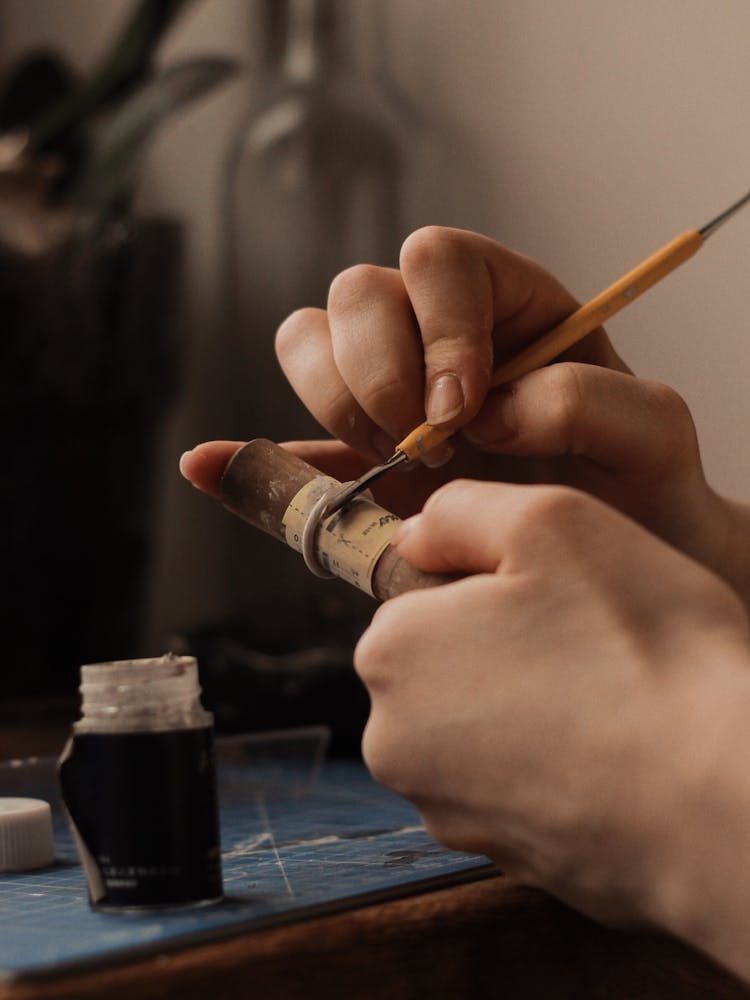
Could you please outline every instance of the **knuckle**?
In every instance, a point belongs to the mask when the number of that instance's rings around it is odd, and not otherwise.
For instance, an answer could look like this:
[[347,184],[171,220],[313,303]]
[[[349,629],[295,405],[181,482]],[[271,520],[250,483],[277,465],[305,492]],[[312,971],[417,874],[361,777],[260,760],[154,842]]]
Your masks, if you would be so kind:
[[323,408],[319,414],[315,414],[333,435],[354,445],[359,439],[359,435],[367,432],[366,417],[364,421],[357,405],[352,403],[351,395],[346,387],[339,391],[330,393],[322,398]]
[[334,315],[342,315],[361,308],[363,304],[378,294],[383,285],[383,275],[380,267],[370,264],[356,264],[339,273],[331,283],[328,295],[328,309]]
[[[398,410],[398,403],[402,400],[403,388],[389,373],[378,368],[373,368],[373,370],[363,375],[359,395],[362,402],[371,413],[388,413],[393,410]],[[408,421],[403,427],[404,433],[408,428]],[[396,421],[401,425],[401,421]]]
[[698,452],[698,438],[690,409],[680,394],[663,382],[643,381],[642,386],[650,412],[652,432],[648,444],[649,454],[661,463],[663,470],[678,469],[694,459]]
[[296,310],[283,320],[276,332],[275,339],[275,346],[277,357],[282,360],[294,351],[302,340],[306,337],[312,325],[320,322],[321,310],[311,307],[304,307]]
[[369,627],[360,638],[354,650],[353,665],[356,672],[365,685],[369,688],[374,685],[374,681],[380,672],[380,666],[383,659],[379,652],[378,643],[373,637],[372,625]]
[[377,782],[391,788],[398,779],[393,764],[393,755],[389,749],[389,741],[386,737],[383,728],[379,723],[376,714],[372,712],[363,732],[361,743],[362,758],[372,776]]
[[422,511],[425,522],[428,526],[443,519],[448,512],[452,510],[456,502],[465,503],[478,485],[473,480],[455,479],[437,488],[427,499]]
[[739,595],[729,585],[723,585],[723,581],[720,589],[712,588],[716,607],[716,619],[723,624],[739,631],[746,635],[748,634],[748,627],[747,612],[744,604]]
[[528,499],[517,515],[515,529],[518,536],[525,537],[538,538],[544,535],[568,533],[571,527],[588,521],[595,502],[584,493],[565,486],[530,487]]
[[683,415],[688,418],[690,416],[687,404],[680,394],[670,386],[664,383],[653,380],[643,380],[644,387],[648,392],[655,404],[661,407],[667,411],[676,415]]
[[586,509],[591,502],[586,495],[574,489],[563,486],[550,486],[541,489],[535,495],[530,505],[532,513],[536,518],[541,518],[553,522],[565,522],[572,516],[580,516]]
[[455,235],[453,231],[442,226],[429,225],[420,228],[410,234],[402,245],[400,255],[400,267],[405,273],[418,274],[429,269],[437,259],[443,256],[447,247],[452,247],[455,243]]
[[677,391],[664,383],[653,381],[646,381],[644,387],[657,414],[654,424],[662,441],[662,447],[669,451],[675,450],[679,452],[687,445],[696,442],[695,426],[687,403]]
[[564,433],[571,430],[579,421],[586,404],[587,395],[583,383],[584,377],[580,365],[570,362],[563,362],[550,366],[547,373],[548,411],[550,420],[558,430]]
[[392,602],[386,602],[380,606],[373,617],[369,626],[361,636],[355,648],[353,661],[354,669],[368,688],[380,687],[385,684],[389,675],[393,659],[389,637],[399,635],[400,621],[398,611],[394,612]]
[[377,705],[372,711],[362,734],[361,746],[362,758],[373,778],[379,783],[389,788],[401,796],[413,800],[417,797],[420,784],[418,759],[415,767],[415,756],[410,735],[412,727],[404,724],[403,720],[394,717],[393,713],[387,714],[379,712]]

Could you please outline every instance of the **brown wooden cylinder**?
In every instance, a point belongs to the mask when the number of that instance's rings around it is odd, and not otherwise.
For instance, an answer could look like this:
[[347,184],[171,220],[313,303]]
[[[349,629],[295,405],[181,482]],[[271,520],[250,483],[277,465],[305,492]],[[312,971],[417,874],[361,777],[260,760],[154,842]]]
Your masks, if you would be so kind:
[[[283,519],[292,500],[304,485],[324,474],[285,449],[265,439],[255,439],[240,448],[228,463],[221,481],[221,498],[227,509],[248,523],[264,531],[281,541],[286,541]],[[385,600],[407,591],[446,583],[453,578],[446,575],[423,572],[415,568],[400,556],[395,548],[388,545],[378,560],[372,575],[372,589],[378,599]]]

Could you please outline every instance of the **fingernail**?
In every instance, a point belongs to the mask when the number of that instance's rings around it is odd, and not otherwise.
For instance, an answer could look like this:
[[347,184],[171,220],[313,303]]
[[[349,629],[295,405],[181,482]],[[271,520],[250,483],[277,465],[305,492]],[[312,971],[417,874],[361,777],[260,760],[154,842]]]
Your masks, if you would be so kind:
[[446,442],[445,442],[428,451],[422,459],[422,463],[429,468],[439,468],[447,464],[454,455],[455,449]]
[[396,467],[396,474],[407,474],[412,472],[416,469],[421,467],[422,463],[418,460],[414,459],[403,462]]
[[420,515],[415,515],[405,520],[400,522],[396,527],[391,537],[390,542],[391,545],[397,545],[404,541],[407,536],[412,533],[419,519]]
[[512,392],[505,390],[495,390],[487,399],[477,420],[464,428],[464,434],[467,439],[474,444],[487,446],[504,442],[515,436],[518,432],[518,421],[514,396]]
[[184,452],[181,456],[179,460],[179,471],[186,479],[189,478],[186,474],[184,467],[184,462],[187,457],[192,453],[192,449]]
[[464,407],[464,398],[461,383],[457,375],[450,373],[438,376],[431,384],[426,405],[426,418],[428,423],[435,425],[440,425],[452,419],[460,414]]

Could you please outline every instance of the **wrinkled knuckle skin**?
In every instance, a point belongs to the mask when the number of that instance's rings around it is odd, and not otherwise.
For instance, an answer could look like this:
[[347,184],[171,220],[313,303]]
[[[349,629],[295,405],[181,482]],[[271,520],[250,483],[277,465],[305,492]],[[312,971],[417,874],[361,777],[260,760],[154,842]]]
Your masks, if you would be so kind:
[[583,372],[582,366],[573,362],[560,362],[550,367],[550,374],[553,381],[553,387],[559,394],[567,399],[570,405],[580,405],[584,398],[584,389],[582,385]]
[[550,411],[550,418],[558,429],[563,432],[572,429],[576,424],[585,405],[585,393],[583,388],[580,367],[573,363],[563,362],[551,366],[548,371],[549,384],[547,390],[548,404]]
[[[360,399],[370,408],[369,412],[376,413],[396,408],[401,397],[401,386],[388,376],[387,372],[375,371],[363,380]],[[404,434],[410,429],[407,425],[404,430]]]
[[330,286],[328,296],[328,309],[332,316],[343,316],[359,309],[365,303],[376,295],[383,285],[383,276],[380,268],[375,265],[367,264],[357,264],[339,273],[333,280]]

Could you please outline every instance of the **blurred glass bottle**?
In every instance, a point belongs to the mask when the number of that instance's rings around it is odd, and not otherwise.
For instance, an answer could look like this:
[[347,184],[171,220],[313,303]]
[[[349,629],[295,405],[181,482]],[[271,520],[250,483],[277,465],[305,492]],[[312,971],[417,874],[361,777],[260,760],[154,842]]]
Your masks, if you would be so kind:
[[[318,435],[320,430],[290,390],[276,362],[273,344],[276,329],[285,316],[300,306],[325,306],[329,282],[343,267],[362,262],[395,266],[403,237],[402,198],[408,167],[408,153],[417,124],[408,108],[382,76],[382,0],[356,4],[342,0],[263,0],[256,9],[261,47],[260,78],[250,82],[256,97],[231,142],[224,175],[223,214],[225,301],[239,363],[235,433],[239,436],[266,436],[275,440]],[[364,66],[363,50],[370,52],[370,66]]]

